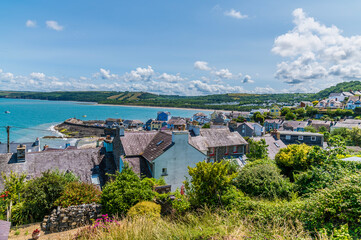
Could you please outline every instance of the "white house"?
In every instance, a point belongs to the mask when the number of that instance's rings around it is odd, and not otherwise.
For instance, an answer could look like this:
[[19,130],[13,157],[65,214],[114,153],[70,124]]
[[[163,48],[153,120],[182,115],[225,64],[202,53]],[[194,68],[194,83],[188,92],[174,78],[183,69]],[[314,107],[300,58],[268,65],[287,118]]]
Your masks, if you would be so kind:
[[350,109],[354,110],[357,107],[361,107],[361,96],[350,96],[346,104],[346,109]]
[[329,99],[332,99],[336,101],[343,102],[345,100],[346,96],[342,93],[332,93],[329,95]]

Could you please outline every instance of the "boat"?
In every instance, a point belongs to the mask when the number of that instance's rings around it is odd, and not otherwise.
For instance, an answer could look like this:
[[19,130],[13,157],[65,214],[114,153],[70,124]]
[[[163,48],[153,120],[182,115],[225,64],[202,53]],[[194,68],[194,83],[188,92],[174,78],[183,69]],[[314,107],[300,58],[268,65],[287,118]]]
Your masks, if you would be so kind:
[[88,117],[86,116],[88,115],[83,115],[84,118]]
[[10,111],[5,111],[5,114],[10,114]]

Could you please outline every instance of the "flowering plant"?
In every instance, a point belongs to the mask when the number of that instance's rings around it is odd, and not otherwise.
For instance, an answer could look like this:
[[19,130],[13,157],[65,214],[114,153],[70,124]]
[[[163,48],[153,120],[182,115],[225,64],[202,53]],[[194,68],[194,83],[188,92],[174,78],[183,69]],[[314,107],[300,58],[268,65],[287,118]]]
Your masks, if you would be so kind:
[[35,234],[39,234],[41,232],[37,229],[35,229],[32,234],[35,235]]
[[0,194],[0,200],[1,198],[4,202],[6,199],[9,195],[9,191],[5,191],[1,196]]

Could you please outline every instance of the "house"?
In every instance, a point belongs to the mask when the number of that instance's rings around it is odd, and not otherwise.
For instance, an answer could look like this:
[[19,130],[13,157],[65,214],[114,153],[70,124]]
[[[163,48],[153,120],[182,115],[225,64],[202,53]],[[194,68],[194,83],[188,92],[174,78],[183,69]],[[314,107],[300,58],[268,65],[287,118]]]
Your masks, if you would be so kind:
[[345,100],[346,96],[342,93],[330,93],[329,98],[330,101],[331,99],[336,101],[343,102]]
[[186,130],[186,128],[187,122],[185,118],[177,117],[172,117],[167,123],[167,128],[173,130]]
[[230,121],[223,112],[219,112],[215,117],[216,118],[212,119],[212,123],[215,125],[224,125],[228,123]]
[[202,112],[197,112],[199,113],[194,114],[192,120],[193,121],[195,121],[202,125],[206,123],[209,123],[210,121],[210,120],[207,115]]
[[[33,142],[31,142],[21,143],[22,145],[26,146],[26,151],[29,152],[37,152],[41,151],[41,147],[39,138],[38,138]],[[10,142],[9,145],[9,152],[11,153],[15,153],[17,152],[17,148],[20,144],[20,143],[16,143]],[[7,153],[7,143],[0,143],[0,153]],[[0,172],[1,174],[1,170],[0,168]]]
[[270,131],[279,129],[282,124],[284,120],[280,119],[266,119],[264,123],[264,127],[266,132],[269,132]]
[[359,91],[353,91],[352,94],[353,92],[354,96],[358,96],[361,95],[361,92]]
[[331,109],[343,108],[343,104],[339,101],[332,99],[326,99],[319,101],[319,103],[314,107],[321,108],[333,108]]
[[142,175],[158,178],[163,177],[167,184],[170,184],[172,191],[182,186],[185,177],[189,177],[188,172],[188,167],[195,167],[196,163],[203,161],[219,161],[225,157],[242,157],[247,151],[248,143],[236,132],[232,133],[227,129],[202,129],[198,126],[194,126],[191,131],[170,131],[148,132],[125,132],[119,129],[119,135],[113,139],[114,149],[114,157],[118,163],[120,172],[123,165],[126,161],[140,177]]
[[361,96],[353,96],[349,97],[345,108],[348,109],[354,110],[357,107],[361,107]]
[[154,122],[154,119],[150,119],[146,121],[144,125],[144,129],[150,131],[151,129],[151,124],[153,120]]
[[[11,171],[18,174],[23,173],[27,174],[26,179],[28,180],[32,178],[41,176],[42,173],[49,170],[70,171],[80,178],[82,182],[92,183],[93,174],[99,176],[99,181],[101,186],[104,184],[107,178],[105,174],[110,173],[114,174],[116,169],[113,158],[112,156],[105,153],[104,148],[75,149],[72,147],[65,149],[52,149],[47,147],[45,151],[35,152],[27,152],[25,147],[20,147],[19,145],[17,153],[12,153],[0,154],[0,168],[2,173],[9,174]],[[4,183],[2,178],[0,178],[0,193],[4,187]]]
[[136,129],[143,128],[144,124],[142,121],[138,120],[126,120],[124,121],[123,122],[124,128],[129,129]]
[[224,114],[228,117],[227,118],[232,120],[235,119],[242,117],[247,120],[249,120],[249,118],[250,112],[240,111],[230,111],[232,112],[228,112]]
[[356,128],[360,128],[361,130],[361,120],[353,119],[348,119],[340,121],[339,121],[335,123],[330,127],[331,131],[335,130],[334,129],[342,128],[346,128],[352,130],[350,129]]
[[354,96],[354,94],[350,92],[342,92],[342,93],[345,97],[349,97]]
[[165,121],[153,120],[150,125],[150,130],[159,130],[163,128],[163,127],[167,125],[167,122]]
[[243,137],[247,137],[260,136],[264,135],[264,127],[257,123],[247,122],[243,122],[245,123],[238,123],[236,128],[233,130],[236,131]]
[[258,141],[259,141],[262,139],[264,139],[267,145],[268,155],[270,159],[274,159],[276,154],[278,153],[280,149],[285,148],[286,146],[280,139],[276,139],[276,138],[270,135],[264,135],[266,136],[258,137],[254,137],[253,140]]
[[217,111],[215,110],[214,112],[210,114],[211,118],[212,121],[218,117],[218,115],[223,114],[225,114],[221,111]]
[[309,101],[301,101],[299,107],[304,108],[309,107],[313,107],[313,103]]
[[122,119],[118,118],[120,119],[111,118],[107,118],[105,121],[105,126],[109,128],[111,128],[122,125]]
[[329,132],[331,127],[334,123],[333,121],[321,120],[312,120],[309,122],[309,126],[315,127],[314,128],[318,131],[319,131],[321,127],[325,127]]
[[324,142],[324,138],[323,134],[307,132],[287,131],[277,131],[276,134],[276,139],[278,140],[282,140],[283,143],[287,145],[292,144],[300,144],[304,143],[308,145],[316,145],[322,147]]
[[251,117],[257,112],[261,113],[262,114],[270,112],[269,111],[269,109],[252,109],[250,112],[250,117]]
[[158,111],[156,120],[160,121],[164,121],[166,122],[170,120],[170,116],[171,114],[170,112],[166,112],[162,111],[163,112],[159,112]]
[[281,113],[281,109],[276,105],[274,105],[274,106],[270,108],[269,112],[272,117],[280,117]]
[[296,131],[301,132],[305,131],[305,127],[308,126],[308,122],[306,121],[284,121],[281,126],[280,128],[281,130],[290,131]]

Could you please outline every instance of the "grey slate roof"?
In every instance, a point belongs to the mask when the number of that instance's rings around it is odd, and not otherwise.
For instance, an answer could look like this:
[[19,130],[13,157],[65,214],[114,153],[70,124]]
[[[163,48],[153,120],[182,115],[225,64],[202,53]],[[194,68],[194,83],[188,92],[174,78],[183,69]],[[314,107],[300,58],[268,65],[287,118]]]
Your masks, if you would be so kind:
[[285,148],[286,146],[283,142],[282,140],[276,140],[273,136],[267,135],[266,136],[260,137],[254,137],[253,139],[257,141],[259,141],[262,139],[264,139],[265,140],[267,145],[268,145],[267,150],[268,150],[268,154],[269,158],[274,159],[276,154],[278,153],[280,149]]
[[[40,176],[42,172],[53,169],[58,169],[61,171],[65,171],[69,170],[79,177],[81,181],[91,183],[92,170],[95,166],[100,164],[103,159],[103,155],[100,154],[101,148],[95,148],[91,149],[79,149],[61,150],[47,151],[32,153],[26,153],[26,161],[23,163],[16,163],[16,154],[0,154],[0,172],[8,174],[12,171],[16,173],[27,173],[27,179]],[[0,177],[0,192],[3,188],[3,179]]]
[[333,97],[344,96],[343,93],[330,93],[329,98]]
[[278,131],[280,134],[285,135],[303,136],[314,136],[321,137],[324,135],[319,133],[305,132],[289,131]]
[[299,128],[305,128],[308,124],[308,122],[306,121],[284,121],[283,124],[283,128],[294,128],[292,129]]
[[[37,152],[41,150],[40,147],[41,146],[34,146],[34,143],[30,142],[28,143],[21,143],[23,145],[27,146],[26,147],[26,151]],[[21,144],[20,143],[14,143],[10,143],[10,152],[12,153],[16,153],[17,151],[17,147]],[[1,143],[0,146],[0,153],[7,153],[7,143]]]
[[348,97],[352,96],[354,95],[350,92],[342,92],[342,94]]
[[150,131],[148,132],[125,132],[125,135],[122,137],[120,139],[122,143],[125,153],[126,156],[138,156],[142,154],[150,142],[157,133],[156,131]]
[[172,117],[168,122],[169,125],[177,125],[177,126],[181,125],[185,125],[187,123],[186,120],[186,119],[178,117]]
[[154,137],[146,148],[142,156],[149,161],[152,161],[158,157],[166,151],[168,147],[172,144],[172,136],[171,132],[169,132],[159,131]]
[[198,136],[191,137],[189,143],[196,148],[201,151],[206,151],[210,147],[231,146],[248,144],[238,132],[230,132],[229,128],[222,129],[224,128],[220,129],[201,129],[200,131],[200,135]]

